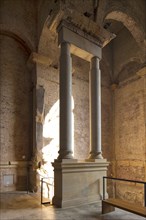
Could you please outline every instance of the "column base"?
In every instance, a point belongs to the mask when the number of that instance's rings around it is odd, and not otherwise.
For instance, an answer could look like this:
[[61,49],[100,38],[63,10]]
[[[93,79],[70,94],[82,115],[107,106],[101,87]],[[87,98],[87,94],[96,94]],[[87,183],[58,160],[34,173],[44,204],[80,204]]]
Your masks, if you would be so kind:
[[69,152],[64,151],[66,152],[60,152],[59,150],[59,155],[57,159],[57,160],[68,159],[69,160],[74,159],[72,153],[73,152],[67,151]]
[[66,164],[67,163],[68,164],[73,163],[77,163],[78,160],[76,159],[65,159],[57,158],[59,159],[55,159],[54,162],[55,163],[61,163]]
[[101,199],[99,195],[98,196],[94,197],[96,196],[88,196],[88,201],[86,197],[82,198],[82,197],[80,198],[78,197],[75,199],[76,198],[72,199],[67,199],[69,200],[64,199],[64,200],[56,196],[54,196],[52,201],[53,205],[55,205],[57,207],[61,208],[65,208],[76,207],[82,205],[86,205],[94,203],[101,205]]
[[54,170],[54,192],[53,205],[63,208],[68,207],[74,207],[85,204],[96,203],[100,203],[102,198],[103,190],[103,176],[106,176],[107,170],[107,168],[109,164],[105,159],[103,160],[99,160],[92,162],[82,161],[82,162],[75,160],[72,161],[63,159],[62,163],[61,161],[55,160],[53,164]]
[[89,154],[91,154],[89,158],[90,159],[103,159],[102,153],[101,152],[97,153],[92,152]]

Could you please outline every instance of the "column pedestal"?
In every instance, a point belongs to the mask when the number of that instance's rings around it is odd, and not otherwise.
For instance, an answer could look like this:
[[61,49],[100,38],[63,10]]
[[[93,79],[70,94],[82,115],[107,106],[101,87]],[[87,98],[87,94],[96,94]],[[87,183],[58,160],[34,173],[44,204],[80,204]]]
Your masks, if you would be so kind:
[[95,203],[101,203],[101,201],[103,193],[103,176],[107,176],[107,168],[109,164],[106,160],[97,160],[95,163],[91,162],[81,161],[83,162],[72,160],[73,159],[66,160],[68,159],[65,159],[61,161],[63,162],[58,162],[58,160],[55,160],[52,164],[54,168],[54,183],[55,181],[54,189],[54,193],[53,204],[58,207],[62,208],[73,207],[86,204]]

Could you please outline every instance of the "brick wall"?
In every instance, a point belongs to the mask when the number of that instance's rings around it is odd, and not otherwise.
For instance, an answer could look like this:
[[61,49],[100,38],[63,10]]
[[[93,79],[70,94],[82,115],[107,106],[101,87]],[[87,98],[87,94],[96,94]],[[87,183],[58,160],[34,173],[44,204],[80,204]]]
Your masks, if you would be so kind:
[[[0,163],[7,166],[10,160],[10,163],[24,162],[30,159],[31,154],[32,150],[31,151],[32,125],[32,90],[31,75],[26,66],[26,62],[28,57],[21,47],[21,45],[12,38],[5,36],[1,36],[0,43],[2,58],[0,61],[0,65],[1,73],[0,77],[1,81],[1,94],[0,98],[1,102],[0,127],[0,144],[1,148],[0,159]],[[6,173],[13,173],[8,167],[4,167],[1,174],[2,176]],[[16,177],[19,168],[14,170],[14,174]]]

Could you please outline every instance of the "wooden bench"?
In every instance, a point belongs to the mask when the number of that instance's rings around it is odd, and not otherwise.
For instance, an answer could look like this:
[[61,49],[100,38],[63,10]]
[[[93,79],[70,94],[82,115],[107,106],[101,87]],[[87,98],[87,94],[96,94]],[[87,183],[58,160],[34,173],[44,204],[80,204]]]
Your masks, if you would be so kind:
[[135,204],[130,203],[126,201],[121,200],[112,198],[108,199],[102,200],[102,214],[105,214],[111,212],[115,210],[115,207],[122,209],[126,211],[128,211],[141,216],[146,217],[146,207],[139,206]]

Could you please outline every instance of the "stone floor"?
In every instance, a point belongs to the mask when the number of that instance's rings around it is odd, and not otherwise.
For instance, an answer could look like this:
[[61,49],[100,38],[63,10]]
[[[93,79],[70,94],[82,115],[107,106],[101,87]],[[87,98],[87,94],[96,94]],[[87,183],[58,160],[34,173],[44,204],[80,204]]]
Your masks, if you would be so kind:
[[40,198],[36,197],[36,195],[32,194],[19,194],[13,193],[9,194],[3,193],[4,194],[0,194],[0,220],[144,220],[145,218],[123,211],[119,209],[109,214],[101,215],[101,207],[97,206],[97,204],[86,205],[73,208],[64,209],[56,208],[51,205],[41,205],[40,202]]

